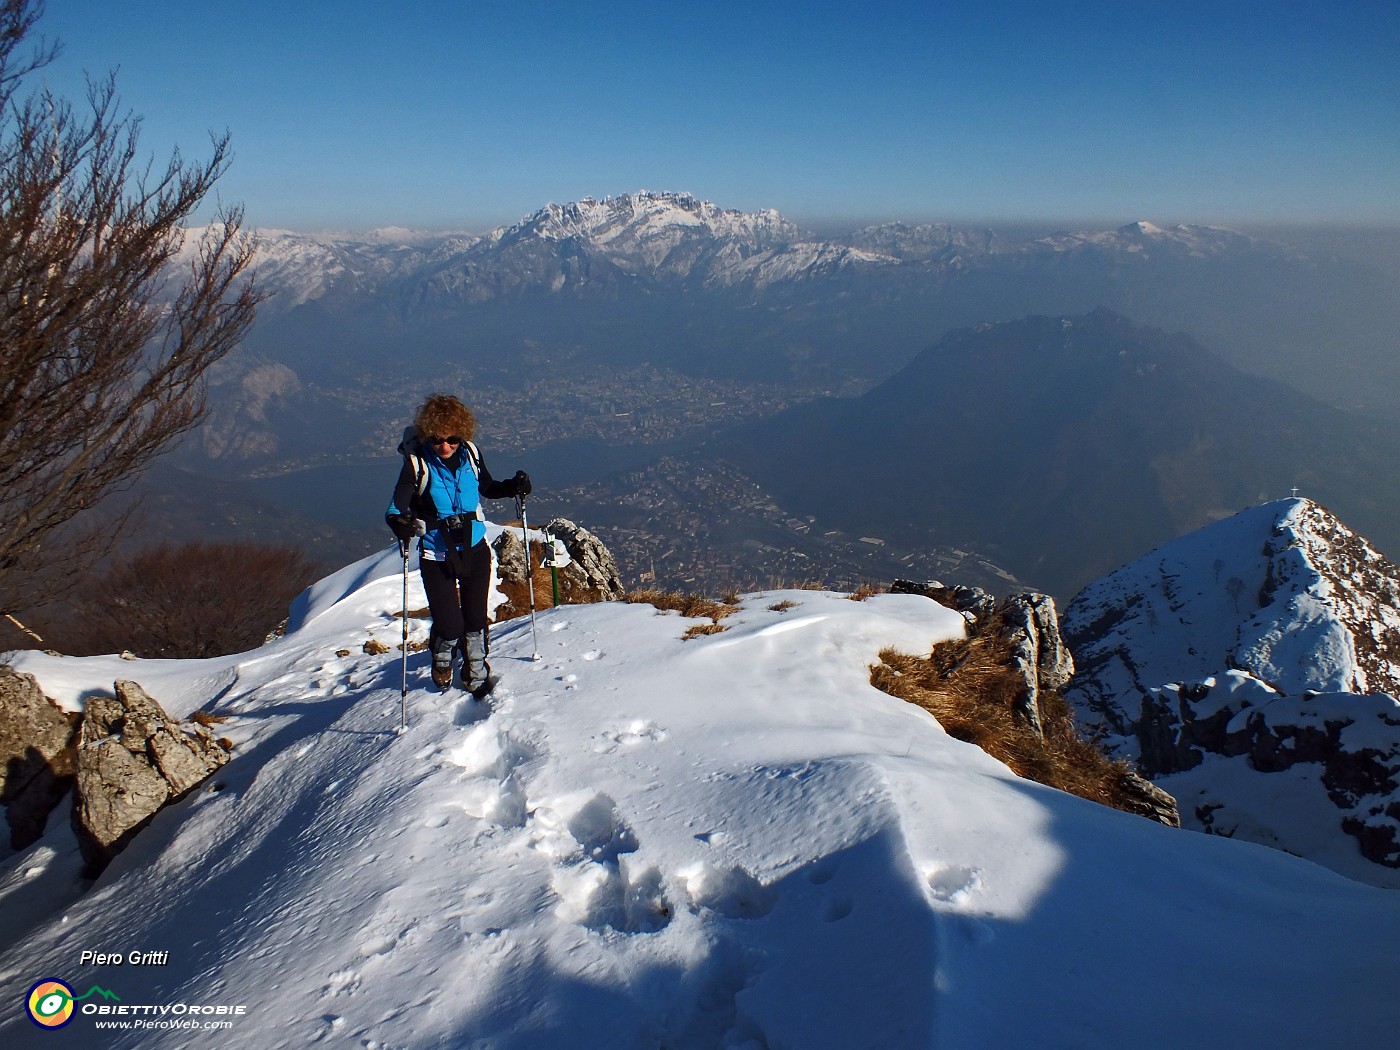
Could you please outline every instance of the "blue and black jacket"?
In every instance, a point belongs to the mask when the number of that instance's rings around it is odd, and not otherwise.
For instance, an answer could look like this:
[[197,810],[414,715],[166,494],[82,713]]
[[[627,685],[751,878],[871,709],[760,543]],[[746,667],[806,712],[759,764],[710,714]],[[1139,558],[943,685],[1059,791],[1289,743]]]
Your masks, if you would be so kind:
[[[501,481],[493,479],[478,451],[474,457],[468,450],[477,451],[465,441],[448,459],[440,458],[433,449],[417,441],[403,447],[404,460],[385,519],[404,514],[423,519],[428,530],[421,540],[421,557],[433,561],[452,560],[452,555],[483,541],[485,534],[480,501],[483,496],[492,500],[517,496],[518,484],[515,478]],[[427,477],[421,494],[414,461],[421,463]],[[457,519],[457,527],[449,526],[449,519]]]

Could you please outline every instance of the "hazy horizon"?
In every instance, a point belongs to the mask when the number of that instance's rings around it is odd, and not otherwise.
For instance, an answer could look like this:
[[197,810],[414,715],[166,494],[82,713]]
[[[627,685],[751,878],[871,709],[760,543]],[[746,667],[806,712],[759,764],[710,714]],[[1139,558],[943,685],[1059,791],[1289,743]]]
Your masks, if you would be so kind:
[[860,9],[829,2],[698,0],[682,9],[621,0],[602,9],[545,0],[513,4],[407,6],[392,12],[367,0],[236,1],[213,6],[133,0],[117,8],[97,0],[54,0],[38,30],[64,43],[64,54],[39,75],[58,94],[81,101],[86,77],[117,69],[120,97],[143,121],[143,149],[162,159],[176,144],[190,157],[207,150],[209,129],[230,132],[235,156],[217,196],[245,206],[249,225],[304,231],[385,227],[489,229],[554,202],[645,187],[682,190],[744,212],[770,207],[806,224],[829,226],[852,215],[976,223],[993,214],[1064,227],[1084,215],[1233,225],[1399,223],[1400,7],[1366,0],[1331,8],[1289,0],[1242,8],[1193,0],[1167,5],[1126,5],[1100,0],[1054,5],[1018,0],[987,9],[945,2],[898,0]]

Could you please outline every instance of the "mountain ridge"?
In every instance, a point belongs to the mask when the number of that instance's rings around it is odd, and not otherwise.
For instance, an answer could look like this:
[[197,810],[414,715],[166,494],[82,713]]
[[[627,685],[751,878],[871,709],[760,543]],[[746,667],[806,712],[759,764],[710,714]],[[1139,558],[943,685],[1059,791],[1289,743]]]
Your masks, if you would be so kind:
[[1268,502],[1171,541],[1087,586],[1067,607],[1062,623],[1078,669],[1065,694],[1085,727],[1178,799],[1184,828],[1244,838],[1311,858],[1344,874],[1383,886],[1400,886],[1400,569],[1328,510],[1303,497]]
[[[483,234],[418,234],[394,229],[367,236],[265,233],[258,252],[258,273],[269,295],[250,336],[248,349],[295,368],[327,372],[325,346],[343,346],[342,368],[370,368],[377,347],[402,346],[404,361],[444,354],[470,365],[528,343],[581,349],[607,367],[613,344],[664,367],[753,378],[826,382],[837,376],[882,380],[948,329],[1035,314],[1078,313],[1103,305],[1151,324],[1185,330],[1213,344],[1247,372],[1284,375],[1291,384],[1335,404],[1379,399],[1376,390],[1400,390],[1400,374],[1387,333],[1400,327],[1400,292],[1391,271],[1220,226],[1157,224],[1145,219],[1114,228],[1006,236],[985,227],[892,222],[835,235],[807,231],[772,209],[728,209],[687,193],[642,191],[551,205]],[[637,334],[619,341],[620,327]]]

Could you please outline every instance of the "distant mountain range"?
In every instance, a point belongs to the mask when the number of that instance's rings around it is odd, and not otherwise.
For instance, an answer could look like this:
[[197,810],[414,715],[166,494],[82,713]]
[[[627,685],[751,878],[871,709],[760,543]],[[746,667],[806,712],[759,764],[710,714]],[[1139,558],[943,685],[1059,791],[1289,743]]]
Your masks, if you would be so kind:
[[1062,598],[1152,546],[1296,486],[1345,513],[1386,549],[1400,549],[1400,532],[1392,512],[1400,498],[1400,439],[1388,424],[1339,411],[1276,381],[1245,375],[1187,336],[1140,326],[1104,309],[1085,315],[1028,318],[953,332],[861,398],[813,401],[749,427],[720,443],[721,452],[795,510],[844,527],[897,535],[917,528],[944,544],[963,544],[986,552],[1017,576]]
[[[736,212],[682,193],[640,193],[550,206],[482,236],[386,230],[363,236],[316,236],[264,230],[257,271],[269,297],[246,343],[223,364],[211,385],[212,417],[181,455],[190,469],[246,478],[327,461],[327,449],[345,464],[387,454],[404,412],[430,387],[447,386],[529,412],[533,390],[563,395],[574,412],[613,415],[660,410],[624,378],[642,366],[679,389],[688,381],[762,389],[767,407],[836,390],[859,398],[815,403],[733,436],[735,461],[794,509],[877,538],[916,523],[935,544],[961,544],[1061,598],[1149,546],[1291,488],[1327,502],[1388,550],[1399,550],[1397,441],[1385,416],[1400,390],[1400,269],[1212,226],[1148,223],[1031,237],[939,224],[891,223],[820,237],[771,210]],[[539,427],[540,442],[570,442],[568,424]],[[720,439],[693,431],[677,443]]]
[[1379,400],[1377,390],[1400,390],[1393,335],[1400,327],[1400,294],[1393,272],[1217,227],[1136,222],[1117,229],[1070,232],[1026,240],[945,225],[884,224],[837,237],[818,237],[771,210],[740,213],[679,193],[640,193],[547,206],[518,222],[482,235],[423,235],[395,229],[364,236],[318,236],[264,230],[257,271],[270,297],[247,344],[246,355],[281,362],[310,384],[385,366],[426,372],[446,358],[491,374],[526,349],[598,367],[645,361],[686,373],[801,382],[885,378],[951,328],[1036,314],[1081,313],[1103,305],[1150,324],[1191,332],[1247,371],[1271,375],[1335,404]]

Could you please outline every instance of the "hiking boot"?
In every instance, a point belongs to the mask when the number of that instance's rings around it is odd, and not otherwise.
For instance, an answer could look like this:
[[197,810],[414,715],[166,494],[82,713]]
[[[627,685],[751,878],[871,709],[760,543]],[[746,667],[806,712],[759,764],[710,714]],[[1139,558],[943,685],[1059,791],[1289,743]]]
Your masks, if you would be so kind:
[[434,642],[433,647],[432,672],[432,680],[435,686],[444,690],[450,687],[452,680],[454,645],[451,640],[439,639]]
[[463,687],[471,693],[474,698],[481,699],[493,689],[496,681],[491,677],[489,664],[486,659],[488,644],[485,630],[466,634],[463,640],[464,660],[462,670]]

